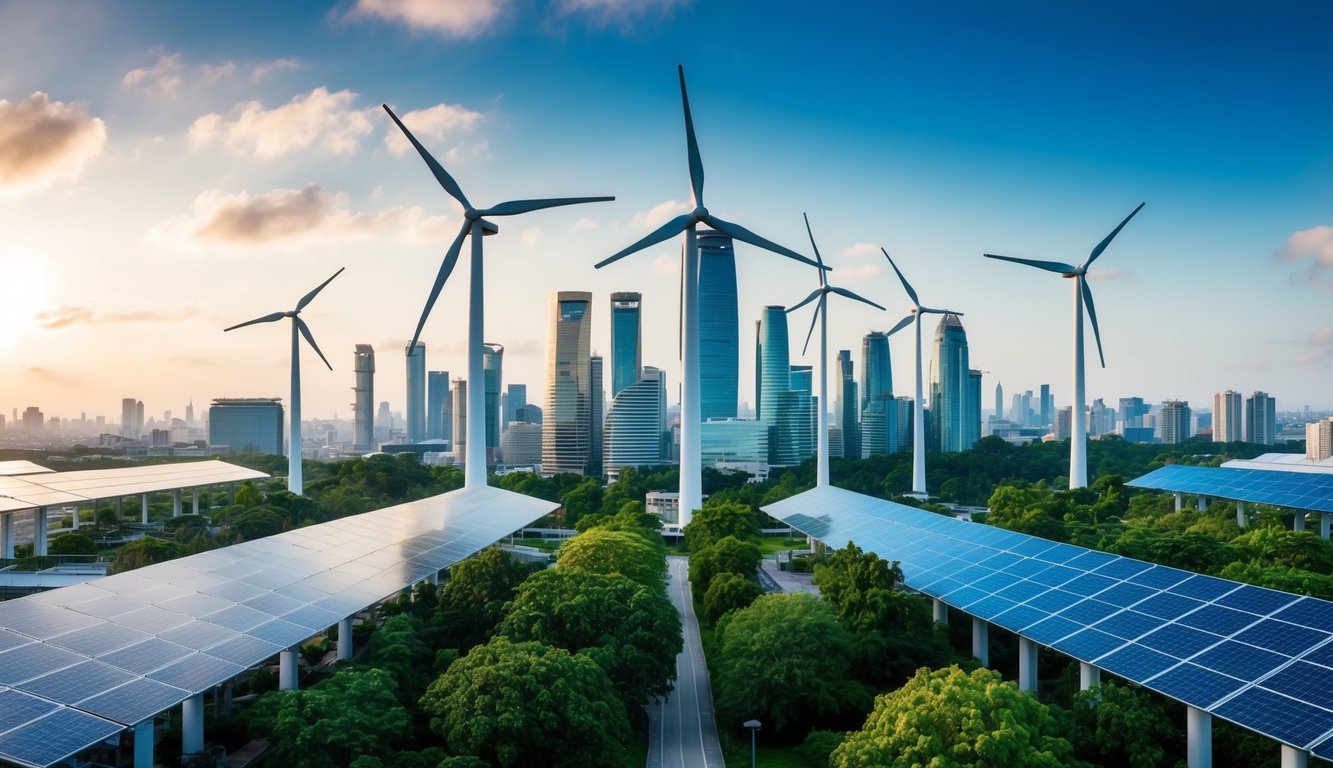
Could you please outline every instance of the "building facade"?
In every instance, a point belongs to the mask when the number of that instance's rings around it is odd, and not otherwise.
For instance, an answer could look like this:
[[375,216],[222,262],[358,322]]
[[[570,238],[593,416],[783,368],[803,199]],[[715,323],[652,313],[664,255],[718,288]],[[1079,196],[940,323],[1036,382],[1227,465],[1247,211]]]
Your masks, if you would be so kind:
[[1167,400],[1162,403],[1159,414],[1160,430],[1160,441],[1164,444],[1174,444],[1182,442],[1190,436],[1190,429],[1192,413],[1187,401]]
[[354,432],[353,437],[354,451],[371,451],[376,442],[374,427],[374,391],[375,355],[373,347],[368,344],[356,344],[354,350],[353,370],[354,374]]
[[483,347],[483,362],[486,450],[487,464],[495,464],[499,455],[501,430],[500,423],[501,419],[500,402],[504,346],[494,343],[486,343]]
[[932,445],[941,452],[955,452],[970,449],[979,438],[980,426],[980,374],[977,372],[974,397],[966,334],[958,315],[946,314],[941,317],[934,336],[934,351],[930,371],[930,430],[927,434]]
[[701,419],[737,417],[739,358],[737,283],[733,245],[730,237],[710,230],[699,230],[697,237],[699,256],[699,331]]
[[511,466],[539,467],[541,462],[542,442],[542,425],[515,420],[510,422],[501,439],[501,457],[504,464]]
[[547,475],[566,472],[584,474],[589,464],[591,435],[591,395],[590,346],[592,311],[592,294],[584,291],[561,291],[551,295],[549,301],[551,320],[547,349],[546,380],[546,402],[543,412],[542,474]]
[[634,384],[638,380],[642,362],[642,333],[641,294],[636,292],[615,292],[610,295],[611,339],[611,393],[612,399],[623,389]]
[[1243,425],[1242,410],[1243,398],[1241,394],[1232,390],[1228,390],[1224,392],[1215,393],[1213,397],[1213,409],[1212,434],[1214,442],[1234,442],[1243,440]]
[[619,470],[624,467],[654,466],[662,463],[664,430],[666,415],[666,388],[664,372],[654,367],[644,367],[640,378],[633,384],[624,388],[613,398],[605,420],[602,472],[610,482],[619,475]]
[[1313,461],[1324,461],[1333,457],[1333,418],[1327,418],[1306,425],[1307,458]]
[[209,443],[211,447],[227,446],[232,453],[251,453],[284,455],[284,445],[283,406],[278,398],[220,398],[214,400],[209,409]]
[[416,347],[405,347],[407,388],[406,393],[406,428],[408,441],[414,443],[426,439],[426,378],[425,345],[418,342]]
[[450,394],[449,371],[427,371],[427,439],[450,439],[452,431],[451,415],[452,411],[452,403]]
[[590,425],[589,454],[587,474],[594,475],[601,473],[603,460],[605,399],[604,392],[604,359],[599,355],[592,355],[589,359],[589,419]]
[[[771,305],[764,308],[758,331],[757,356],[760,362],[757,389],[760,419],[768,425],[769,435],[770,464],[777,466],[790,466],[798,464],[809,455],[810,438],[814,435],[810,423],[813,412],[807,394],[810,385],[806,382],[798,392],[793,385],[793,370],[789,363],[787,318],[784,306]],[[795,380],[808,379],[808,365],[804,373],[796,372]]]
[[836,411],[835,426],[840,427],[841,435],[840,456],[857,457],[861,456],[861,434],[859,421],[860,399],[858,392],[858,384],[854,376],[853,363],[850,350],[839,350],[836,369],[838,375],[834,385],[836,393]]
[[1247,442],[1267,445],[1271,445],[1275,442],[1276,432],[1276,419],[1275,400],[1266,393],[1261,391],[1255,391],[1245,401],[1245,438]]

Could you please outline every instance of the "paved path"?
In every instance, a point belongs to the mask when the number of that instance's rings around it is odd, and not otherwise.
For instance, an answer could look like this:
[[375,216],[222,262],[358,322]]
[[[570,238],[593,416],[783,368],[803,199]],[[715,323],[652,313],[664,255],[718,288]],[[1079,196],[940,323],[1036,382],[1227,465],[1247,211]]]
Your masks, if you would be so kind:
[[669,575],[668,594],[680,613],[684,634],[684,648],[677,658],[677,678],[674,689],[665,701],[654,703],[646,707],[650,720],[650,737],[647,768],[725,768],[714,720],[713,707],[705,660],[691,596],[686,557],[668,557]]
[[767,558],[761,561],[760,580],[767,592],[807,592],[819,596],[819,588],[812,583],[812,573],[794,573],[790,571],[780,570],[775,560]]

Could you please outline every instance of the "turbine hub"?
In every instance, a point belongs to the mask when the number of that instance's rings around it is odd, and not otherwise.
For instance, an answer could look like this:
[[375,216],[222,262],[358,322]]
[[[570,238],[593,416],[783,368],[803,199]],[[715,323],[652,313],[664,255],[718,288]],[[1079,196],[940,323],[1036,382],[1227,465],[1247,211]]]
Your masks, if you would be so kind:
[[476,221],[481,217],[481,213],[474,208],[469,207],[464,212],[465,218],[469,221]]
[[697,220],[701,221],[707,217],[709,213],[708,209],[702,205],[697,205],[691,215]]

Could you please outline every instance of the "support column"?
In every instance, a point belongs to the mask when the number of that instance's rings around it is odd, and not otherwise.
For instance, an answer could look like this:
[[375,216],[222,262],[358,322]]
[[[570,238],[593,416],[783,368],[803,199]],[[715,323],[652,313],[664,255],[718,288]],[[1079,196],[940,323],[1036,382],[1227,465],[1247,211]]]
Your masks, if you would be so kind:
[[1238,527],[1244,529],[1247,525],[1248,522],[1246,512],[1245,501],[1236,501],[1237,511],[1237,515],[1236,520]]
[[1281,748],[1281,768],[1307,768],[1308,762],[1308,752],[1282,743]]
[[932,599],[933,615],[934,622],[943,625],[948,625],[948,607],[944,602],[938,599]]
[[1205,495],[1198,495],[1198,512],[1205,512],[1208,507],[1209,498]]
[[187,756],[202,753],[204,749],[204,707],[202,694],[196,694],[182,701],[182,755]]
[[[75,531],[79,530],[80,519],[80,512],[79,505],[75,503],[72,519],[72,530]],[[94,500],[93,506],[95,511],[96,506],[96,502]]]
[[1099,685],[1101,681],[1100,674],[1100,669],[1088,663],[1080,662],[1080,690],[1088,690],[1095,685]]
[[115,501],[115,509],[117,516],[118,521],[123,519],[123,497],[118,496]]
[[154,720],[150,718],[134,726],[134,768],[154,768],[155,762],[154,756],[155,740]]
[[179,489],[174,489],[172,498],[173,504],[173,517],[179,517],[182,513],[182,491]]
[[198,487],[192,488],[192,514],[197,515],[199,514],[199,491]]
[[1295,510],[1293,517],[1293,521],[1292,530],[1297,531],[1301,531],[1305,530],[1305,512],[1301,510]]
[[14,512],[9,512],[0,514],[0,558],[7,559],[13,559],[14,555]]
[[283,650],[279,655],[279,691],[293,691],[298,689],[298,666],[297,649],[294,647]]
[[980,661],[983,666],[988,666],[989,662],[988,646],[989,648],[988,624],[985,620],[973,617],[973,655]]
[[1038,644],[1024,637],[1019,637],[1019,671],[1018,680],[1019,690],[1036,694],[1038,677]]
[[1176,512],[1182,511],[1183,507],[1183,494],[1178,492],[1174,493],[1174,508]]
[[1211,715],[1204,711],[1191,707],[1187,707],[1187,763],[1190,768],[1212,768],[1212,738]]
[[428,575],[426,581],[430,584],[434,586],[439,586],[439,572],[435,571]]
[[1320,515],[1320,537],[1325,540],[1330,540],[1330,513],[1322,512]]
[[337,638],[337,660],[342,661],[347,661],[353,658],[353,617],[348,617],[341,620],[338,625]]
[[141,496],[141,520],[142,524],[148,524],[149,520],[148,493],[143,493]]
[[47,546],[47,535],[48,515],[46,507],[40,507],[35,511],[34,524],[34,547],[33,552],[34,556],[39,557],[48,555]]

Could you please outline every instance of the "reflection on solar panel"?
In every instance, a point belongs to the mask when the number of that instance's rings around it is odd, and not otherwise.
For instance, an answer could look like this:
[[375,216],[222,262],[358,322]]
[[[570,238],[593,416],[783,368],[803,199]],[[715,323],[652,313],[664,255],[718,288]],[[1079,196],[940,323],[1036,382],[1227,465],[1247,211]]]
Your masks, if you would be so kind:
[[54,471],[29,461],[23,460],[8,460],[4,461],[0,461],[0,476],[14,476],[50,473]]
[[817,488],[764,507],[766,513],[832,547],[851,543],[900,564],[907,586],[1037,642],[1280,741],[1333,760],[1333,603],[1154,565],[948,517],[835,488]]
[[28,766],[46,766],[95,744],[195,694],[204,692],[347,617],[486,547],[554,510],[558,504],[485,486],[461,490],[188,557],[79,585],[0,604],[0,759]]
[[200,487],[215,484],[267,478],[267,474],[217,460],[67,472],[11,473],[0,472],[0,512],[23,510],[139,494]]
[[1133,487],[1208,496],[1225,499],[1265,504],[1302,510],[1333,512],[1333,474],[1327,474],[1219,467],[1203,467],[1176,465],[1168,465],[1127,483]]

